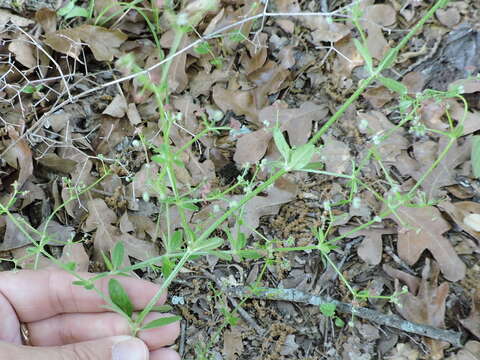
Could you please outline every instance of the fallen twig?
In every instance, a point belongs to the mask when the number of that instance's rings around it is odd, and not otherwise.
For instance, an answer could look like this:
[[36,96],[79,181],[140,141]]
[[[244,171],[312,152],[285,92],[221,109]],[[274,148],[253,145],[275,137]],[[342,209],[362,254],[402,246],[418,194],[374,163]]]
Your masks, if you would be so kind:
[[317,306],[326,303],[335,303],[337,312],[353,314],[358,317],[363,318],[378,324],[383,325],[402,330],[403,331],[420,335],[439,340],[446,341],[457,347],[462,347],[461,336],[463,335],[459,332],[436,328],[431,326],[418,324],[405,320],[393,314],[389,315],[385,314],[363,307],[355,307],[350,304],[327,298],[306,293],[293,289],[284,289],[260,288],[253,291],[249,288],[240,286],[241,287],[229,287],[223,289],[227,295],[239,298],[246,297],[257,299],[276,300],[296,302]]
[[[259,335],[265,335],[265,330],[260,327],[256,322],[248,313],[248,312],[243,309],[233,297],[238,297],[227,294],[228,298],[232,305],[235,309],[242,317]],[[224,289],[224,286],[220,280],[210,273],[208,271],[202,270],[202,272],[207,278],[216,283],[219,288]]]

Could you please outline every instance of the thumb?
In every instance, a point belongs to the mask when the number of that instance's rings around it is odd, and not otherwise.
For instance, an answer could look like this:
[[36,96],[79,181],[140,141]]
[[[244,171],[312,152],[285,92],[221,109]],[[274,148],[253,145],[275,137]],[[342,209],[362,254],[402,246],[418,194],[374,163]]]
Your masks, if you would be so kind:
[[4,342],[0,342],[0,359],[31,360],[31,359],[40,360],[149,360],[149,354],[148,349],[144,342],[139,339],[128,336],[117,336],[97,340],[53,347],[41,347],[19,346]]

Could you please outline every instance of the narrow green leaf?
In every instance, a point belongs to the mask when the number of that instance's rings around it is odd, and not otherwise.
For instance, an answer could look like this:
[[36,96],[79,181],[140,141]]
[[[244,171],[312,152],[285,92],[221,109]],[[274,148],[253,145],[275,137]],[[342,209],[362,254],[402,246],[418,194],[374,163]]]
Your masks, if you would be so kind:
[[109,294],[111,299],[113,303],[118,306],[130,319],[133,313],[133,305],[128,295],[122,285],[114,278],[110,279],[108,284]]
[[66,269],[71,271],[75,271],[77,266],[77,263],[76,263],[72,261],[73,262],[68,262],[65,266]]
[[168,305],[157,305],[159,306],[154,306],[152,307],[152,311],[159,312],[168,312],[173,310],[172,306]]
[[195,250],[198,251],[208,251],[216,249],[222,245],[223,245],[224,241],[222,238],[218,237],[212,237],[214,238],[209,238],[203,241],[199,242],[197,241],[195,244]]
[[103,251],[101,251],[101,254],[103,259],[106,266],[109,271],[113,271],[114,270],[113,265],[109,258],[107,257]]
[[312,157],[316,149],[314,145],[307,143],[292,151],[290,161],[288,167],[292,170],[301,170],[309,164]]
[[197,207],[194,203],[188,202],[180,202],[178,205],[182,207],[184,209],[192,211],[197,211],[199,210],[198,205]]
[[183,232],[180,230],[175,230],[172,235],[169,246],[169,252],[175,252],[181,248],[183,237]]
[[276,126],[273,130],[273,135],[275,143],[283,158],[286,162],[289,160],[289,155],[291,151],[290,147],[286,141],[280,128]]
[[65,16],[74,9],[76,0],[70,0],[66,5],[61,8],[57,10],[57,14],[62,17]]
[[341,318],[337,317],[336,316],[334,323],[335,321],[335,325],[338,327],[344,327],[345,323]]
[[358,51],[362,57],[365,61],[366,66],[370,74],[373,73],[373,60],[370,54],[368,49],[357,39],[354,39],[354,43]]
[[170,259],[165,257],[162,262],[162,273],[164,277],[165,278],[166,278],[170,275],[173,270],[175,266],[175,264]]
[[203,42],[194,48],[194,50],[195,52],[201,55],[206,54],[210,52],[210,46],[208,42]]
[[333,303],[324,303],[319,306],[320,310],[324,316],[330,317],[334,316],[336,309],[336,305]]
[[124,256],[124,247],[123,243],[119,241],[120,242],[117,242],[112,251],[111,255],[111,259],[114,271],[120,268],[123,262]]
[[220,259],[227,261],[231,261],[232,260],[232,256],[229,254],[224,253],[226,252],[220,251],[216,251],[214,250],[210,252],[210,254],[216,256]]
[[473,175],[477,178],[480,178],[480,136],[473,136],[472,140],[471,159],[473,171]]
[[87,9],[84,8],[79,6],[75,6],[69,13],[63,16],[65,17],[63,18],[68,19],[76,17],[82,17],[87,18],[89,17],[89,13]]
[[181,320],[181,316],[172,316],[170,317],[166,317],[157,319],[150,322],[143,326],[142,329],[143,330],[151,329],[167,325]]
[[78,281],[73,281],[73,284],[79,286],[81,286],[88,290],[90,290],[94,288],[94,287],[93,283],[88,280],[76,280]]
[[393,79],[380,76],[378,78],[381,83],[390,90],[401,95],[406,95],[408,92],[408,88],[403,84]]

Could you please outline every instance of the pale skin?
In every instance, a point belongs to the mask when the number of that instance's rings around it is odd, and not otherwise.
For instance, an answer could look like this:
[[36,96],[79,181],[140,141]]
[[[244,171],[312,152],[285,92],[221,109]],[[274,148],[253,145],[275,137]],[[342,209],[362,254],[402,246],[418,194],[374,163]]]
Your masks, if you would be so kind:
[[[34,359],[43,360],[112,360],[112,345],[120,341],[118,336],[131,334],[126,319],[101,307],[106,303],[94,292],[72,284],[75,279],[66,272],[57,270],[41,270],[35,271],[24,270],[16,272],[0,272],[0,359],[30,360]],[[158,328],[139,332],[137,345],[145,348],[145,359],[154,360],[180,360],[179,354],[166,346],[173,344],[179,333],[179,322]],[[117,277],[129,295],[137,312],[143,309],[159,289],[158,285],[135,278]],[[31,346],[22,345],[21,322],[27,326]],[[108,278],[104,278],[95,283],[103,293],[108,294]],[[169,314],[151,313],[146,318],[146,322]],[[163,296],[157,305],[162,305],[165,301],[167,296]],[[81,273],[84,278],[92,274]]]

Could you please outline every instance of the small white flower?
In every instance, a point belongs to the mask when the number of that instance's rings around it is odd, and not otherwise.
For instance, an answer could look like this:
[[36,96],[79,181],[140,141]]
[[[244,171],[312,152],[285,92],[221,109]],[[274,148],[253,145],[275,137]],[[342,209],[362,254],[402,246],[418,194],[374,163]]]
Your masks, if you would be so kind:
[[329,201],[327,200],[323,202],[323,206],[326,211],[330,211],[331,209],[331,205]]
[[361,205],[362,201],[361,198],[357,197],[354,197],[352,201],[352,207],[356,209],[359,209]]
[[141,146],[141,142],[138,140],[136,139],[132,141],[132,146],[135,147],[139,147]]
[[360,131],[365,132],[363,131],[367,130],[368,126],[368,120],[364,119],[362,119],[359,123],[358,127]]

